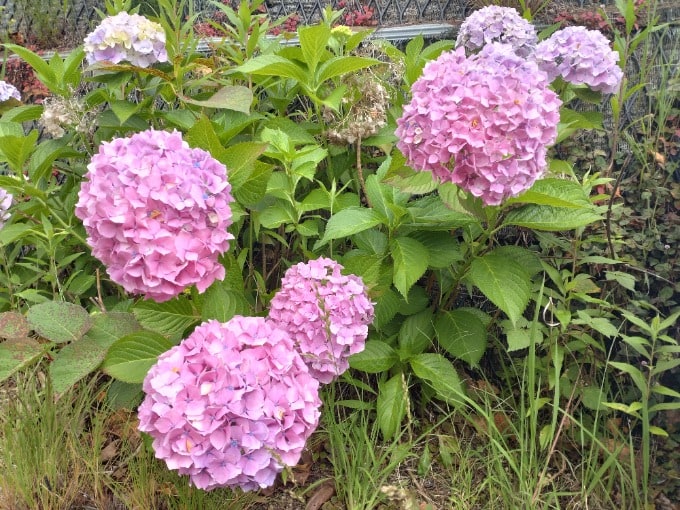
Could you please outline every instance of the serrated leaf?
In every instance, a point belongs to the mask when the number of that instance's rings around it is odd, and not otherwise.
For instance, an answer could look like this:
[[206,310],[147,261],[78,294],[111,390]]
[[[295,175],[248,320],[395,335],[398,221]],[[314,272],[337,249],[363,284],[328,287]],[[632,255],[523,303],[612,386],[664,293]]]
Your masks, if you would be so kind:
[[441,399],[451,404],[458,405],[464,403],[465,390],[457,371],[449,361],[441,355],[433,353],[425,353],[416,356],[410,359],[410,365],[415,375],[427,382],[435,391],[437,396]]
[[30,331],[30,327],[24,315],[16,311],[0,312],[0,337],[7,339],[20,338],[27,337]]
[[379,390],[376,407],[378,424],[385,440],[390,440],[395,438],[401,427],[401,424],[406,414],[408,394],[403,374],[399,373],[383,383],[379,384]]
[[379,340],[368,340],[365,345],[365,350],[350,356],[349,363],[352,368],[369,373],[380,373],[390,369],[394,364],[398,362],[399,358],[395,350],[389,345]]
[[118,339],[141,329],[141,326],[133,314],[125,312],[107,312],[93,316],[93,321],[92,326],[85,336],[104,349],[108,349]]
[[579,183],[562,179],[548,178],[536,181],[531,188],[517,197],[506,200],[505,204],[521,203],[547,205],[556,207],[575,208],[589,207],[590,203],[586,194],[582,187]]
[[398,313],[401,301],[398,295],[392,290],[389,289],[381,295],[377,300],[374,310],[375,314],[373,325],[377,330],[381,330],[386,324],[394,318],[397,313]]
[[378,59],[354,56],[342,56],[338,57],[334,57],[325,62],[319,67],[317,75],[317,83],[320,84],[330,79],[360,70],[380,63]]
[[221,88],[208,99],[204,100],[198,100],[186,97],[182,98],[185,102],[202,107],[222,109],[227,109],[244,113],[249,115],[251,106],[253,99],[252,91],[248,88],[243,86],[233,86],[225,86]]
[[443,230],[447,231],[477,223],[477,220],[468,214],[451,210],[450,208],[446,206],[439,195],[432,195],[420,199],[414,202],[407,208],[410,218],[409,226],[421,229],[434,230]]
[[473,260],[466,278],[474,285],[509,317],[513,324],[516,324],[528,304],[531,294],[531,279],[523,267],[517,262],[501,253],[497,254],[493,251]]
[[92,319],[86,310],[82,307],[73,303],[49,301],[31,307],[27,314],[28,323],[41,336],[55,343],[61,343],[79,340],[90,328],[92,324]]
[[156,362],[159,355],[173,347],[173,343],[162,335],[151,331],[139,331],[123,337],[116,341],[110,348],[102,365],[103,371],[115,379],[129,383],[141,383],[150,369]]
[[141,401],[144,395],[141,384],[124,383],[124,382],[115,379],[110,385],[107,392],[107,402],[111,408],[115,410],[124,409],[131,410],[136,408]]
[[310,74],[314,75],[319,62],[328,51],[326,48],[331,35],[330,27],[324,24],[317,24],[309,26],[301,27],[298,31],[299,43],[304,62],[306,63]]
[[223,282],[217,282],[205,291],[201,312],[201,317],[203,321],[213,319],[223,323],[226,322],[236,315],[249,316],[252,310],[242,290],[229,289]]
[[390,251],[394,263],[393,284],[406,299],[411,288],[423,275],[427,269],[429,262],[429,253],[422,243],[410,237],[395,237],[390,244]]
[[172,300],[161,303],[157,303],[151,300],[141,301],[134,306],[132,311],[137,319],[144,328],[170,337],[179,338],[187,328],[198,323],[200,318],[194,309],[191,302],[181,296]]
[[86,336],[78,341],[72,342],[64,347],[55,355],[54,359],[49,366],[49,374],[55,393],[60,394],[66,391],[84,377],[95,370],[102,362],[106,354],[106,349],[100,345],[92,338]]
[[431,346],[435,330],[433,322],[433,313],[431,309],[427,309],[405,319],[400,328],[398,338],[400,354],[402,357],[408,357],[421,353]]
[[530,204],[510,211],[504,221],[504,225],[513,225],[543,231],[561,231],[570,230],[591,224],[602,219],[600,215],[596,213],[593,207],[579,209]]
[[371,209],[359,207],[348,207],[336,213],[329,219],[322,239],[315,244],[315,249],[322,247],[330,241],[335,239],[344,238],[373,227],[382,223],[380,215]]
[[276,76],[286,78],[290,78],[302,83],[307,82],[307,73],[305,69],[291,61],[283,57],[275,55],[261,55],[249,60],[234,70],[247,74],[271,76]]
[[0,343],[0,383],[7,379],[16,372],[33,363],[45,353],[48,347],[46,344],[41,344],[34,340],[29,338],[23,338],[21,339],[13,339]]
[[476,315],[463,310],[442,311],[437,315],[434,325],[439,344],[451,355],[466,362],[473,367],[477,366],[487,347],[487,333],[483,323]]

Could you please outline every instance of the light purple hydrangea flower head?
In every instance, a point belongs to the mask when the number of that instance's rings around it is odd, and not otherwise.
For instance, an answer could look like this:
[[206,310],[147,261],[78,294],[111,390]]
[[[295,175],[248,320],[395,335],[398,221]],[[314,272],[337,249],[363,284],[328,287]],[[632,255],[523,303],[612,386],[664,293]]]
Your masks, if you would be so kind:
[[15,99],[19,101],[21,100],[21,95],[17,88],[13,85],[4,81],[0,80],[0,102],[7,101],[11,99]]
[[453,182],[488,205],[498,205],[505,199],[525,191],[545,172],[547,147],[555,142],[561,101],[550,88],[545,74],[539,70],[536,63],[518,56],[509,45],[489,43],[479,53],[466,58],[464,47],[442,54],[438,59],[427,64],[422,75],[412,86],[412,101],[404,107],[402,116],[397,122],[398,147],[406,157],[409,165],[417,171],[430,171],[440,182]]
[[620,54],[610,48],[610,42],[600,31],[587,29],[581,26],[570,26],[555,32],[550,37],[537,45],[534,57],[540,69],[546,73],[551,81],[560,76],[566,81],[573,84],[585,84],[594,90],[606,93],[614,93],[618,91],[624,74],[618,64]]
[[8,211],[12,204],[13,200],[13,196],[4,189],[0,188],[0,229],[4,226],[5,222],[9,219],[10,215]]
[[177,346],[162,354],[146,376],[142,387],[147,396],[138,409],[139,429],[151,435],[156,456],[181,474],[188,475],[196,487],[208,490],[220,487],[239,487],[246,491],[271,486],[284,465],[294,466],[299,460],[307,439],[317,427],[320,414],[319,383],[310,374],[287,333],[263,318],[236,316],[226,323],[206,321]]
[[109,62],[115,64],[125,61],[140,67],[147,67],[157,62],[167,62],[168,58],[165,45],[166,39],[165,33],[161,25],[151,21],[140,15],[121,12],[116,15],[105,18],[95,30],[86,36],[84,40],[84,48],[88,63]]
[[343,265],[324,257],[304,263],[300,263],[289,268],[282,279],[281,289],[274,296],[270,304],[269,318],[291,334],[312,375],[325,385],[349,368],[348,357],[364,349],[369,325],[374,319],[374,309],[361,278],[355,275],[342,275]]
[[494,42],[509,44],[519,56],[528,57],[533,51],[538,41],[538,37],[534,26],[523,18],[519,14],[514,8],[491,5],[477,10],[464,20],[459,30],[456,42],[456,47],[464,47],[469,53],[476,52],[487,44]]
[[102,143],[90,163],[81,188],[75,214],[84,224],[93,255],[103,262],[111,279],[132,293],[141,294],[160,302],[171,299],[194,283],[201,293],[216,280],[224,279],[225,270],[218,257],[228,250],[231,236],[226,229],[232,222],[230,185],[227,179],[226,168],[205,151],[190,148],[179,132],[158,131],[152,129],[129,136]]

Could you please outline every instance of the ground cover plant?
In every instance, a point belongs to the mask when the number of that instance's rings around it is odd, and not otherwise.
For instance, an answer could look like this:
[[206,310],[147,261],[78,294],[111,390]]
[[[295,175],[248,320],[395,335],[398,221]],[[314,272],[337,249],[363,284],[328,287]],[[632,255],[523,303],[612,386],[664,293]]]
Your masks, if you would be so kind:
[[[162,1],[141,16],[127,0],[111,0],[81,47],[46,60],[21,44],[5,44],[5,49],[28,63],[50,95],[40,104],[22,103],[21,91],[2,81],[0,132],[0,401],[0,508],[583,508],[668,508],[678,496],[677,454],[679,397],[677,229],[677,71],[670,61],[663,66],[662,85],[653,90],[643,69],[632,77],[623,72],[636,52],[654,52],[654,36],[670,29],[654,20],[654,5],[647,5],[642,25],[638,3],[621,1],[607,34],[573,26],[536,32],[529,8],[483,7],[462,24],[456,40],[427,44],[419,37],[400,47],[341,24],[347,17],[328,8],[319,24],[299,27],[269,19],[258,4],[215,2],[209,53],[199,52],[196,32],[208,32],[189,2]],[[625,105],[649,92],[650,115],[629,123],[622,114]],[[612,107],[606,130],[601,114],[574,109],[582,102]],[[583,151],[583,134],[600,134],[605,148]],[[642,221],[664,237],[631,236]],[[285,26],[295,29],[298,45],[286,44]]]

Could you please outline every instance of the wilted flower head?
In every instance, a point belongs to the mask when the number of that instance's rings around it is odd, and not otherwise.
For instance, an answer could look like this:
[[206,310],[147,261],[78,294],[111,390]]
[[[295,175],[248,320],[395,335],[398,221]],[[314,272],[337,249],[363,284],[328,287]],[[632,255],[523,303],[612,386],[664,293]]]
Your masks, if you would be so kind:
[[589,30],[581,26],[571,26],[555,32],[547,39],[538,44],[534,56],[540,69],[546,73],[551,81],[560,76],[569,83],[587,85],[594,90],[606,93],[615,93],[619,88],[624,74],[618,64],[619,58],[619,53],[611,49],[608,39],[600,32],[596,30]]
[[227,251],[232,237],[227,231],[232,217],[230,205],[232,198],[225,167],[201,149],[191,149],[178,132],[156,131],[152,129],[126,137],[102,143],[88,167],[76,207],[76,216],[83,221],[93,254],[107,266],[107,271],[113,281],[123,286],[127,292],[143,294],[157,301],[169,300],[194,283],[201,293],[215,280],[224,278],[225,269],[218,261],[219,255]]
[[348,356],[364,350],[369,325],[373,320],[374,310],[361,278],[354,275],[342,275],[343,266],[330,259],[324,257],[292,266],[285,273],[280,289],[270,303],[269,318],[292,336],[297,345],[298,350],[309,367],[311,374],[323,383],[328,383],[349,368]]
[[9,219],[10,215],[9,215],[8,211],[12,204],[13,196],[4,189],[0,187],[0,229],[4,226],[5,222]]
[[157,62],[164,62],[168,60],[165,44],[165,33],[161,25],[151,21],[140,15],[121,12],[119,14],[105,18],[95,30],[85,37],[84,46],[88,63],[105,62],[116,64],[125,61],[140,67],[147,67]]
[[527,57],[532,53],[538,41],[537,33],[533,25],[523,18],[519,14],[514,8],[490,5],[476,11],[466,18],[461,25],[456,42],[456,47],[464,46],[469,52],[476,52],[487,44],[494,42],[509,44],[519,56]]
[[12,98],[20,101],[21,97],[20,93],[17,88],[13,85],[4,81],[0,80],[0,102],[7,101]]
[[440,182],[453,182],[488,205],[499,205],[504,199],[525,191],[545,172],[547,147],[555,142],[561,102],[556,94],[548,88],[547,76],[537,68],[536,63],[517,56],[510,46],[497,43],[486,44],[479,54],[466,57],[464,47],[442,54],[438,59],[427,64],[422,75],[412,86],[413,100],[405,106],[396,131],[399,141],[397,145],[407,158],[408,164],[416,170],[431,171]]
[[262,318],[236,316],[226,323],[206,321],[177,346],[161,355],[144,380],[143,389],[147,395],[139,408],[139,429],[152,435],[156,457],[165,461],[168,467],[190,477],[195,486],[208,490],[219,487],[238,487],[247,491],[272,485],[277,474],[285,465],[294,466],[298,462],[307,439],[318,425],[320,401],[318,393],[319,382],[313,378],[297,352],[289,335]]
[[76,97],[68,99],[61,96],[51,96],[43,100],[43,112],[40,118],[40,123],[44,126],[45,130],[50,136],[58,138],[64,136],[66,129],[74,128],[76,131],[85,132],[89,130],[92,119],[90,115],[85,111],[83,103]]

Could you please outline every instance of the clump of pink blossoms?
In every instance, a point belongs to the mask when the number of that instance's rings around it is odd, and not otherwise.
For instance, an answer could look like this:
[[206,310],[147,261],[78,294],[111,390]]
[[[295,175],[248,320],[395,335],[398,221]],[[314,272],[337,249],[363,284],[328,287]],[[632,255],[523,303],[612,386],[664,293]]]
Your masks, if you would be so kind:
[[589,30],[581,26],[571,26],[555,32],[547,39],[538,44],[533,58],[537,61],[539,68],[546,73],[551,81],[560,76],[567,82],[575,84],[585,84],[594,90],[606,93],[617,93],[623,78],[623,73],[618,64],[620,54],[610,48],[610,44],[607,38],[600,32],[596,30]]
[[139,429],[152,435],[156,457],[165,461],[168,467],[188,476],[196,487],[208,490],[220,487],[239,487],[246,491],[271,486],[284,465],[294,466],[299,460],[307,439],[317,427],[320,414],[319,383],[311,375],[297,352],[289,335],[262,318],[236,316],[226,323],[206,321],[177,346],[162,354],[146,376],[143,386],[146,396],[139,409]]
[[332,260],[324,257],[304,263],[300,263],[289,268],[282,279],[281,289],[274,296],[270,304],[269,319],[288,332],[293,338],[312,375],[326,385],[349,368],[348,357],[364,349],[369,326],[374,316],[374,309],[361,278],[355,275],[345,275],[341,273],[343,266]]
[[463,47],[445,53],[426,65],[421,76],[412,86],[412,101],[404,107],[402,116],[397,122],[398,147],[406,157],[409,165],[418,171],[430,171],[440,182],[452,182],[483,201],[487,205],[498,205],[508,197],[515,196],[526,190],[545,173],[547,147],[555,142],[561,101],[550,88],[546,75],[539,70],[536,63],[516,55],[511,46],[490,42],[477,54],[467,57]]
[[9,219],[10,215],[8,211],[12,204],[13,196],[4,189],[0,187],[0,229],[4,226],[5,222]]
[[13,85],[2,80],[0,80],[0,102],[7,101],[11,99],[15,99],[19,101],[21,100],[21,96],[19,90]]
[[105,18],[95,30],[86,36],[84,40],[84,48],[88,63],[108,62],[115,64],[125,61],[140,67],[147,67],[157,62],[167,62],[168,58],[165,45],[166,41],[165,33],[161,25],[151,21],[140,15],[121,12],[116,15]]
[[463,21],[459,30],[456,42],[456,47],[463,46],[470,52],[476,52],[487,44],[494,42],[509,44],[519,56],[527,57],[532,54],[538,41],[538,37],[534,26],[519,15],[516,9],[494,5],[489,5],[474,12]]
[[195,283],[201,293],[216,280],[224,279],[225,270],[218,257],[228,250],[231,236],[226,229],[232,222],[230,185],[227,179],[226,168],[205,151],[190,148],[178,132],[158,131],[151,129],[131,136],[102,143],[97,154],[93,156],[80,191],[75,213],[83,222],[93,254],[106,265],[109,277],[130,293],[141,294],[160,302],[170,299]]

